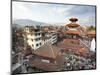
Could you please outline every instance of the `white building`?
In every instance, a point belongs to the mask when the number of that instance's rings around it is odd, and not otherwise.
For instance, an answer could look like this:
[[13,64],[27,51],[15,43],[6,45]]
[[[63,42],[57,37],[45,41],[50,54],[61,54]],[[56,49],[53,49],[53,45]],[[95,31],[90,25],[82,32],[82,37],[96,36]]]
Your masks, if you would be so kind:
[[51,37],[51,43],[53,44],[57,42],[57,33],[56,32],[52,32]]
[[53,44],[57,42],[57,33],[54,31],[51,31],[44,33],[43,39],[42,42],[43,40],[42,45],[49,43]]
[[42,33],[43,33],[41,30],[41,29],[34,27],[30,26],[26,26],[24,29],[26,39],[25,37],[25,39],[28,45],[31,46],[32,49],[35,50],[42,46],[43,45],[48,44],[46,43],[50,43],[53,44],[57,42],[57,33],[54,31],[52,31],[44,32],[44,36]]
[[33,27],[31,26],[26,26],[24,29],[24,30],[26,37],[26,42],[27,42],[29,46],[31,46],[32,49],[35,50],[39,48],[40,46],[41,48],[42,42],[42,37],[41,39],[42,34],[41,30]]

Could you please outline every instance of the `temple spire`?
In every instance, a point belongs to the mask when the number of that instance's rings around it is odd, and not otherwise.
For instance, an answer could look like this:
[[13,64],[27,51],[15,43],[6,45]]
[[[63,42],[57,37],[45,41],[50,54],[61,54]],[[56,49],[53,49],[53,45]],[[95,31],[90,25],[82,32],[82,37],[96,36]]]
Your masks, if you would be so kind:
[[76,18],[71,18],[69,19],[72,23],[78,21],[78,19]]

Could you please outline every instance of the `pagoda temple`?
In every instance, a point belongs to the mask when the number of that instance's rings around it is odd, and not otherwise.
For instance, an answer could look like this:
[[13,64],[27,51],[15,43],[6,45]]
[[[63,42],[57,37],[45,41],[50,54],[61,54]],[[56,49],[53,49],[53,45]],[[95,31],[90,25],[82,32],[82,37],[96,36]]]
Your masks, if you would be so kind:
[[79,38],[81,34],[82,31],[78,28],[80,28],[80,25],[76,23],[78,20],[77,18],[70,18],[69,20],[72,22],[66,25],[67,32],[66,30],[66,35],[67,37],[72,39],[73,38]]

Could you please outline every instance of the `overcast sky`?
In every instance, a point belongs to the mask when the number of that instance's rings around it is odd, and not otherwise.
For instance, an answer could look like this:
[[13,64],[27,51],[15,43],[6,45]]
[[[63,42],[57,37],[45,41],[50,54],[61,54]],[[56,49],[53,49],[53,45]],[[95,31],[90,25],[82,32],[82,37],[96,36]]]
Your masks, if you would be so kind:
[[78,23],[82,25],[95,25],[95,6],[87,6],[73,5],[69,5],[65,4],[67,5],[57,4],[52,4],[38,3],[22,2],[17,2],[13,1],[12,6],[12,17],[13,15],[12,19],[14,20],[19,19],[28,19],[32,20],[37,21],[48,23],[70,23],[69,18],[74,17],[78,18],[79,19]]

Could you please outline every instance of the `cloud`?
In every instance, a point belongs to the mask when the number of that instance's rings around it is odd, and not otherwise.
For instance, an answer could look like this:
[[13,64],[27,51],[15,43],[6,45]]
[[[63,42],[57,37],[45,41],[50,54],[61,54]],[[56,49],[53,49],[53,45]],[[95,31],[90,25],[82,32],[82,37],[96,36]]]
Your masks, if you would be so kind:
[[80,24],[85,25],[95,25],[95,17],[87,17],[85,18],[80,18],[80,22],[79,20]]
[[23,3],[19,2],[21,3],[17,2],[13,2],[12,5],[13,6],[12,9],[13,19],[26,18],[30,18],[32,16],[32,12],[29,12],[31,11],[27,8],[26,7]]
[[95,13],[95,7],[91,6],[80,6],[76,5],[75,7],[75,5],[69,10],[70,14],[68,15],[85,15],[89,13],[90,14],[91,13]]
[[13,19],[29,19],[38,21],[42,22],[53,23],[58,23],[56,22],[61,23],[69,23],[69,20],[68,19],[72,17],[77,17],[79,19],[79,23],[84,24],[88,24],[86,25],[90,24],[93,25],[91,24],[95,24],[95,7],[93,6],[89,6],[73,5],[69,5],[53,4],[38,3],[22,2],[14,2],[12,3],[13,7],[12,9]]

